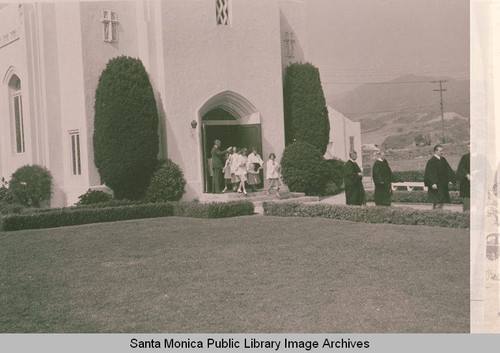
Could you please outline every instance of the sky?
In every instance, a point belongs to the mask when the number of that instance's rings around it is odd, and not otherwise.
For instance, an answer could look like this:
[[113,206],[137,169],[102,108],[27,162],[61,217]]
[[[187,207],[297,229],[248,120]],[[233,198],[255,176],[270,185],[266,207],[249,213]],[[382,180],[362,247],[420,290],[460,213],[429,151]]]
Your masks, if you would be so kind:
[[347,83],[382,82],[389,81],[403,75],[410,74],[430,76],[445,76],[457,79],[469,77],[469,0],[308,0],[309,46],[308,61],[319,67],[324,91],[326,97],[334,97],[357,86]]

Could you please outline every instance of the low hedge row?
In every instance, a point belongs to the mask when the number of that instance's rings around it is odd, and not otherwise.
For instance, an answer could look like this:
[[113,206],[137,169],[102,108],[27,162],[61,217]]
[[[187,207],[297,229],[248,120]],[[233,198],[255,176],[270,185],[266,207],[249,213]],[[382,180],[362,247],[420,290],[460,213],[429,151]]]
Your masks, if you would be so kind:
[[470,227],[470,214],[459,212],[425,210],[418,210],[388,207],[366,207],[339,205],[311,204],[303,204],[292,202],[285,203],[269,202],[263,202],[264,216],[273,216],[288,217],[292,216],[305,217],[321,217],[333,219],[369,223],[383,223],[407,225],[421,225],[434,226],[469,229]]
[[397,182],[423,182],[424,180],[424,171],[423,171],[417,170],[419,171],[393,171],[393,175]]
[[[421,191],[417,190],[415,191],[394,191],[391,197],[392,202],[415,203],[429,203],[428,198],[427,191]],[[451,198],[450,204],[463,204],[463,199],[459,196],[459,192],[455,191],[450,191],[450,200]],[[374,201],[374,191],[366,191],[366,201]]]
[[11,231],[25,229],[36,229],[57,227],[115,221],[173,216],[205,218],[214,218],[231,217],[245,215],[250,215],[254,213],[254,207],[251,201],[236,201],[228,203],[210,203],[206,204],[169,202],[163,203],[134,204],[114,207],[97,207],[83,206],[55,209],[45,209],[41,212],[34,212],[30,214],[19,214],[7,215],[0,219],[0,229],[6,231]]

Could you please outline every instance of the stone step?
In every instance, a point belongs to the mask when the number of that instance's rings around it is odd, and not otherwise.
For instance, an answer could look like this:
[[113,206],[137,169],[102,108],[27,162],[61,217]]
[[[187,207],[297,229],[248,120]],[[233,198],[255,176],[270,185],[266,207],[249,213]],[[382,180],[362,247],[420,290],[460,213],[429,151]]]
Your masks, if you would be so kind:
[[266,191],[259,191],[257,192],[248,192],[248,195],[246,196],[242,193],[236,193],[232,192],[220,194],[202,194],[199,201],[202,202],[224,202],[240,200],[249,200],[254,201],[287,199],[303,197],[306,195],[303,193],[292,192],[284,191],[280,191],[280,198],[277,197],[275,191],[271,191],[269,196]]

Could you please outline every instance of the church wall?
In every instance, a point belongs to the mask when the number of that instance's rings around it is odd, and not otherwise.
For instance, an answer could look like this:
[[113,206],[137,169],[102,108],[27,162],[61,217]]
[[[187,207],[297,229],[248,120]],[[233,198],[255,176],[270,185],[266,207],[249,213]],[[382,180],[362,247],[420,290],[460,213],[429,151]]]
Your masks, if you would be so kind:
[[[95,92],[99,78],[107,63],[112,58],[123,55],[139,58],[137,31],[136,2],[120,1],[99,1],[97,2],[83,2],[79,4],[80,18],[82,68],[84,105],[85,109],[85,126],[88,173],[89,186],[93,187],[101,185],[99,174],[93,160],[93,144],[92,140],[93,132]],[[103,10],[115,11],[118,18],[118,42],[104,42],[103,37],[103,26],[101,22]]]
[[281,47],[282,53],[282,66],[284,68],[291,63],[296,62],[307,62],[306,56],[307,52],[308,34],[306,17],[307,5],[305,1],[301,0],[279,0],[280,12]]
[[[8,181],[12,173],[21,166],[32,163],[34,145],[32,139],[32,119],[31,98],[32,88],[29,81],[28,64],[26,54],[26,39],[24,25],[21,19],[22,7],[20,9],[18,4],[13,3],[7,5],[0,10],[0,38],[2,38],[0,50],[0,137],[0,177],[4,177]],[[14,72],[21,80],[23,108],[25,153],[17,153],[15,135],[15,124],[11,110],[11,102],[9,98],[9,93],[8,82]]]
[[[162,3],[163,34],[165,65],[165,98],[164,105],[166,118],[167,147],[169,157],[182,168],[188,183],[185,199],[191,199],[199,196],[203,187],[202,151],[201,140],[201,119],[198,115],[198,109],[214,95],[227,90],[232,91],[246,98],[261,114],[263,154],[264,160],[273,151],[280,159],[284,146],[279,9],[277,1],[251,0],[231,1],[231,26],[216,25],[215,8],[215,1],[190,0],[190,1],[167,1]],[[190,124],[193,119],[198,122],[197,128],[193,129]]]

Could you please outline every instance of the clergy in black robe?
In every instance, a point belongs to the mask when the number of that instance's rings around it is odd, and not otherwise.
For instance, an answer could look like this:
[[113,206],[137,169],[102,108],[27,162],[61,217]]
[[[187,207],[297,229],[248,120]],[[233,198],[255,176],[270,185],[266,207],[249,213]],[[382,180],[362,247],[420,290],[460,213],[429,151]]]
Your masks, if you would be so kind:
[[357,153],[354,151],[350,151],[350,159],[345,163],[343,177],[344,175],[344,180],[346,199],[346,205],[361,205],[365,204],[365,195],[364,188],[362,182],[362,173],[357,163],[356,164]]
[[428,188],[428,196],[429,202],[433,203],[433,209],[438,208],[442,208],[444,203],[449,203],[450,201],[449,190],[448,183],[455,181],[455,175],[448,162],[442,155],[443,147],[437,144],[434,148],[434,156],[427,162],[424,175],[424,183]]
[[457,171],[457,179],[460,185],[460,195],[463,200],[463,210],[466,211],[470,210],[470,153],[466,153],[468,154],[463,155],[459,163]]
[[383,151],[379,151],[374,155],[378,158],[374,163],[372,171],[372,175],[375,187],[375,194],[374,192],[375,204],[378,206],[391,206],[392,182],[394,179],[391,169],[386,159],[383,159],[384,155]]

